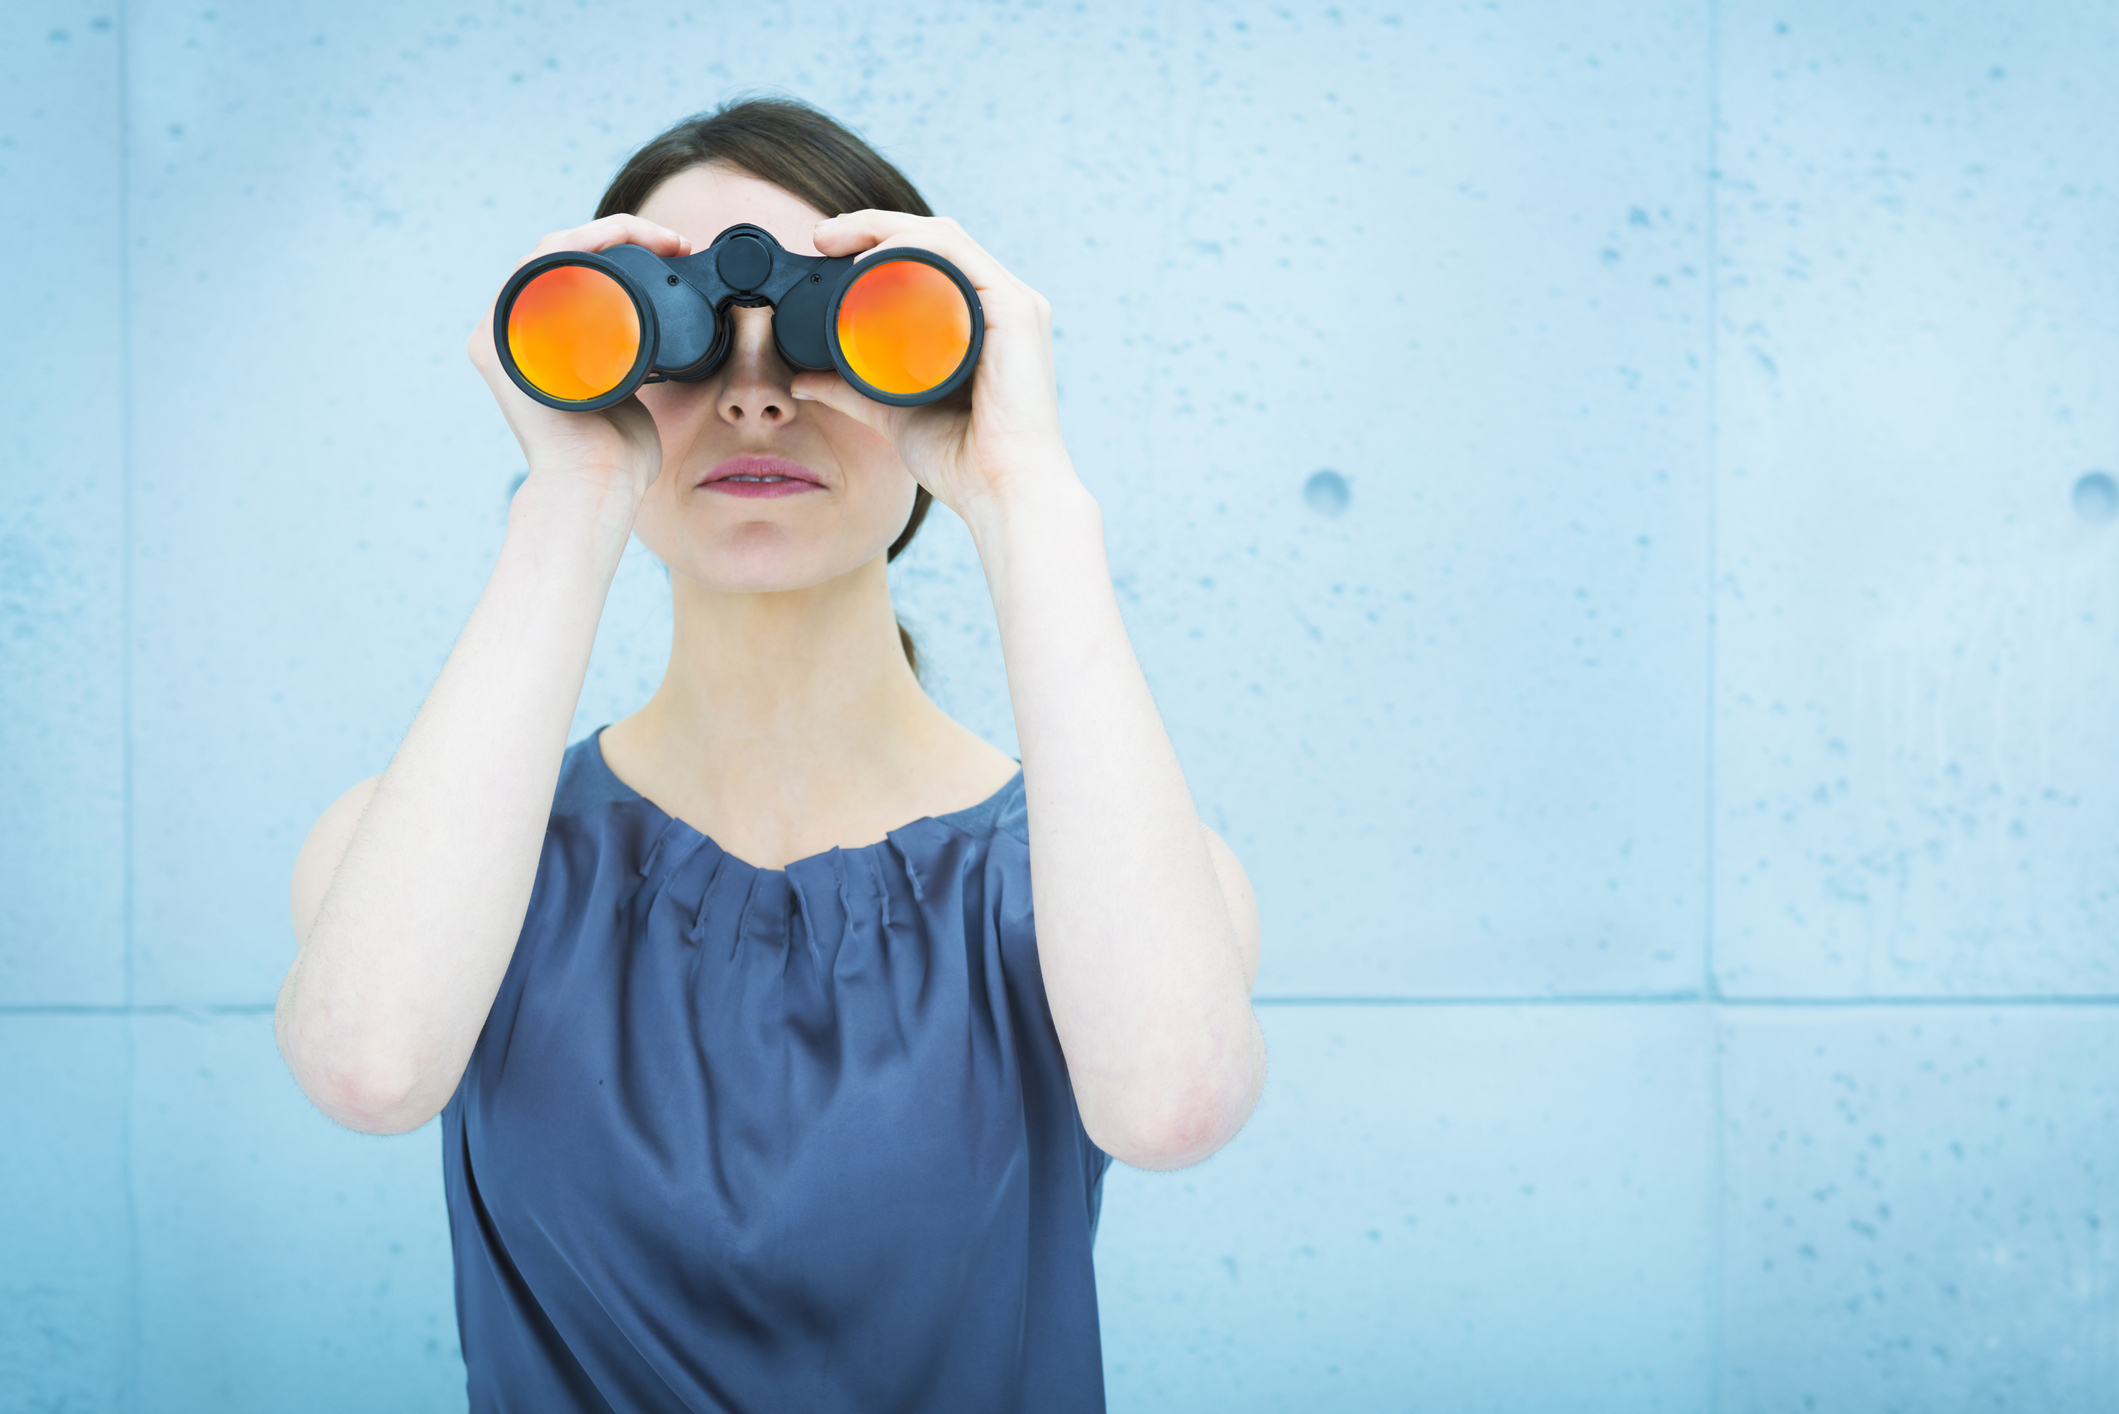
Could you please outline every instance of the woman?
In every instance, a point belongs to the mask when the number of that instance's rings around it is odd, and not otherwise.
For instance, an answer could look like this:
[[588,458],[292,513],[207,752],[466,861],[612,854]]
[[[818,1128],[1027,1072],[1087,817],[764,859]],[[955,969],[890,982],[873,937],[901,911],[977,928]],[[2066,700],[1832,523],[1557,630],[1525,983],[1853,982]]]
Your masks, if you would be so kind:
[[[836,256],[914,244],[953,260],[979,290],[988,329],[968,404],[893,409],[776,358],[767,308],[733,308],[734,352],[706,382],[656,384],[602,413],[559,412],[523,396],[499,370],[485,320],[469,347],[528,459],[493,577],[390,767],[329,807],[302,849],[291,890],[299,952],[278,1002],[279,1043],[302,1088],[330,1117],[368,1133],[403,1133],[441,1113],[460,1324],[474,1410],[1083,1410],[1103,1407],[1090,1244],[1107,1159],[1173,1169],[1210,1155],[1245,1122],[1263,1081],[1263,1044],[1248,998],[1257,963],[1257,918],[1242,868],[1199,818],[1123,630],[1104,558],[1098,509],[1075,475],[1058,426],[1048,304],[925,204],[895,168],[831,120],[796,104],[750,102],[678,125],[626,163],[590,224],[545,238],[536,253],[637,243],[667,257],[691,252],[737,221],[762,225],[790,250]],[[931,494],[969,524],[995,597],[1022,764],[951,720],[924,695],[890,605],[885,566],[917,529]],[[631,533],[669,566],[675,628],[667,677],[641,711],[566,744],[604,596]]]

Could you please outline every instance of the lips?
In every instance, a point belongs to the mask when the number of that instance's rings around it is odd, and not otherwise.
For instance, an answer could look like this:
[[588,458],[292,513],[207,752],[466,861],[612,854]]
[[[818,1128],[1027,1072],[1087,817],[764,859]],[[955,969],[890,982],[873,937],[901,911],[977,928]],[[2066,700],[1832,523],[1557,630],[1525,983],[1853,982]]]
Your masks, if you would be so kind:
[[699,484],[701,489],[748,497],[766,497],[796,494],[822,488],[823,483],[813,472],[799,463],[780,457],[765,455],[745,455],[727,459],[714,466]]

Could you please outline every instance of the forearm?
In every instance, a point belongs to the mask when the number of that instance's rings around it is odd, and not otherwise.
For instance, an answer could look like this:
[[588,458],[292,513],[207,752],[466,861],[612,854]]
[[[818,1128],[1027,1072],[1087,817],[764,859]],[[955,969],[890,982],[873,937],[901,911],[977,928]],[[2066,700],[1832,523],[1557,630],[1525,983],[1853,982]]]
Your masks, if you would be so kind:
[[328,1114],[361,1128],[396,1130],[425,1121],[452,1093],[504,975],[526,913],[565,742],[607,590],[626,542],[628,508],[571,480],[541,486],[534,477],[516,497],[506,539],[488,584],[430,693],[367,805],[283,987],[277,1016],[282,1049],[302,1086]]
[[1069,470],[1035,503],[979,516],[974,529],[995,601],[1024,766],[1040,959],[1047,994],[1086,1126],[1103,1147],[1131,1163],[1176,1167],[1217,1149],[1248,1116],[1263,1078],[1263,1045],[1248,998],[1248,969],[1193,800],[1122,624],[1105,559],[1100,512]]

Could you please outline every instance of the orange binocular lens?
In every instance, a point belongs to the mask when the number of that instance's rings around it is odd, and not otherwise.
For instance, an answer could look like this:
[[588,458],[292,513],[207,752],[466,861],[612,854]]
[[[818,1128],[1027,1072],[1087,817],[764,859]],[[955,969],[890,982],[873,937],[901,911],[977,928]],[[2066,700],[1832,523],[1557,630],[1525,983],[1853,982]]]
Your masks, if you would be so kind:
[[836,324],[837,345],[846,363],[860,379],[879,391],[903,396],[926,393],[948,380],[963,364],[972,344],[971,310],[964,294],[950,277],[933,265],[913,260],[878,258],[855,276],[839,300]]
[[507,317],[507,344],[516,368],[532,385],[552,398],[570,401],[591,401],[615,390],[633,372],[641,350],[641,323],[632,295],[611,275],[584,264],[555,265],[532,279],[517,292]]

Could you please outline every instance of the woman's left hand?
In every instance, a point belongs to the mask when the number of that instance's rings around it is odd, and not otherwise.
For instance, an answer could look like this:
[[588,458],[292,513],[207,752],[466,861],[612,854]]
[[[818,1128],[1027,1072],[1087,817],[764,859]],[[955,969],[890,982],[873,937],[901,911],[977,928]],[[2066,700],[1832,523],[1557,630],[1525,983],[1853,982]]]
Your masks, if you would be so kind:
[[1203,824],[1128,639],[1105,559],[1100,511],[1076,477],[1059,430],[1050,306],[948,220],[866,210],[820,224],[814,244],[833,257],[913,246],[954,262],[980,294],[987,330],[967,409],[952,400],[920,407],[897,407],[865,398],[835,373],[800,373],[791,389],[890,437],[911,474],[969,524],[991,587],[1020,748],[1041,978],[1082,1121],[1092,1142],[1129,1164],[1166,1169],[1198,1161],[1230,1138],[1255,1106],[1264,1071],[1263,1038],[1248,1000],[1258,952],[1257,907],[1235,855]]
[[793,396],[822,403],[891,438],[911,474],[936,497],[971,524],[1040,492],[1078,487],[1059,428],[1049,301],[1011,274],[950,219],[865,209],[821,222],[812,237],[817,249],[827,256],[867,255],[897,246],[928,250],[953,262],[977,290],[985,321],[984,345],[970,384],[969,408],[957,397],[921,407],[899,407],[867,399],[835,372],[803,372],[792,381]]

